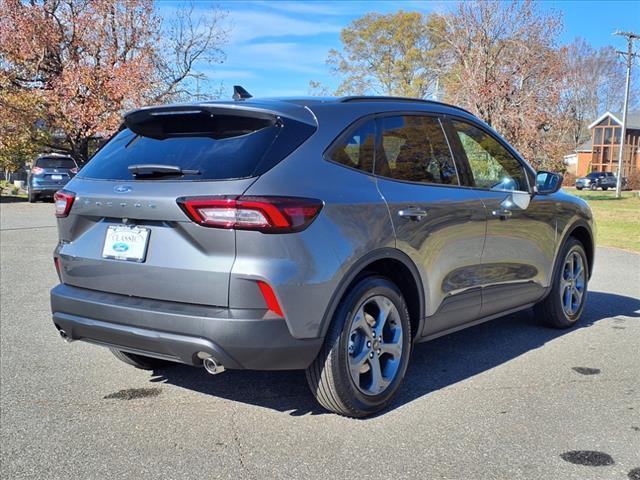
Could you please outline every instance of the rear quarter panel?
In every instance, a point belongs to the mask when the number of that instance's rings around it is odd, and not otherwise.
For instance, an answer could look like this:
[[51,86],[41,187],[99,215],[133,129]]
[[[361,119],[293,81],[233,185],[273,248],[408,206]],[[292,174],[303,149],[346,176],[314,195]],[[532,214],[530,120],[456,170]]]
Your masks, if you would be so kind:
[[233,306],[252,297],[260,302],[255,285],[250,287],[255,292],[247,294],[247,280],[263,278],[272,285],[284,311],[291,334],[297,338],[312,338],[320,336],[323,329],[322,321],[334,293],[345,275],[358,260],[370,251],[385,247],[395,247],[395,238],[386,204],[377,190],[374,177],[323,159],[323,151],[348,123],[342,118],[324,118],[320,119],[318,131],[289,157],[261,177],[247,190],[246,195],[277,195],[316,198],[325,202],[321,213],[308,229],[300,233],[279,235],[268,235],[257,232],[241,231],[237,232],[237,256],[232,270],[229,305]]

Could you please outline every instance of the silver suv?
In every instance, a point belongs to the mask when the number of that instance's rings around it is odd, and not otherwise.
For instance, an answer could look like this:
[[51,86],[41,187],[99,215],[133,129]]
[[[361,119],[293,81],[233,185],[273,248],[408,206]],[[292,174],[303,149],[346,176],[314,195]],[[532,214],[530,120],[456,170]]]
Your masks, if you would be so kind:
[[53,321],[65,341],[82,340],[110,348],[119,359],[138,368],[155,369],[172,362],[204,367],[212,375],[228,369],[305,369],[310,388],[322,407],[341,414],[360,418],[383,409],[398,391],[405,375],[413,345],[509,313],[536,306],[539,318],[554,327],[571,327],[581,318],[594,261],[593,219],[586,202],[559,191],[562,177],[548,172],[536,172],[497,133],[465,110],[433,101],[379,97],[223,101],[144,108],[126,114],[121,129],[55,198],[60,240],[53,256],[61,282],[51,292]]

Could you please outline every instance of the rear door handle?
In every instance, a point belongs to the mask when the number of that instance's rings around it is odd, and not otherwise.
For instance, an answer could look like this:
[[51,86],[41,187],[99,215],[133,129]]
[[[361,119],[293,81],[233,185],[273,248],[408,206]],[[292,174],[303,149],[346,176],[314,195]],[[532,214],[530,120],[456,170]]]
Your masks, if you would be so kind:
[[495,217],[499,217],[501,220],[505,220],[511,217],[512,217],[513,214],[511,210],[503,208],[502,208],[492,211],[492,215]]
[[427,211],[418,207],[409,207],[402,209],[397,212],[398,216],[410,220],[415,221],[419,221],[428,214]]

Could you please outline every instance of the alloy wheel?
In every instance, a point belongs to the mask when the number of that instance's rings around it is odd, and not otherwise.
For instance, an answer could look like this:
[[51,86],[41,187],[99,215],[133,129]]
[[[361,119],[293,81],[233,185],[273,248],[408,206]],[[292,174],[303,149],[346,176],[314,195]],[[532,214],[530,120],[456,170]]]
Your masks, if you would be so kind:
[[399,369],[403,352],[403,338],[404,334],[398,310],[393,302],[388,297],[377,295],[367,299],[359,306],[351,320],[349,330],[349,339],[347,347],[348,361],[351,378],[359,391],[366,395],[378,395],[385,391],[395,378]]
[[586,274],[584,261],[582,257],[576,250],[569,252],[564,263],[560,285],[560,292],[562,307],[565,314],[569,317],[574,316],[580,309],[582,304],[585,291],[586,281]]

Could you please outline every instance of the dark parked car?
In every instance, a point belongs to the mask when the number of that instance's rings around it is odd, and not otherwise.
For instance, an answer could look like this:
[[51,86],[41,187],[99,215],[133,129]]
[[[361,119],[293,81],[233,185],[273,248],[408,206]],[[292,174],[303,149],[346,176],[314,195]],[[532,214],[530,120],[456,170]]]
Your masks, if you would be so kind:
[[612,172],[591,172],[585,177],[577,178],[575,184],[576,189],[581,190],[585,188],[592,190],[599,188],[605,191],[609,188],[616,188],[617,178]]
[[78,166],[72,158],[67,156],[56,154],[47,154],[36,159],[29,173],[27,182],[28,198],[29,202],[34,202],[43,197],[53,198],[54,193],[64,187],[67,183],[78,171]]
[[288,370],[305,369],[310,388],[322,406],[340,414],[359,417],[384,409],[401,386],[414,344],[535,305],[538,319],[555,328],[569,328],[581,318],[594,261],[594,227],[591,211],[585,201],[561,191],[562,176],[536,171],[492,129],[465,110],[433,101],[377,97],[223,101],[144,108],[125,114],[123,127],[55,198],[60,241],[53,256],[61,282],[51,292],[53,322],[64,340],[81,340],[109,347],[119,359],[138,368],[153,369],[175,362],[203,367],[212,375],[228,369]]

